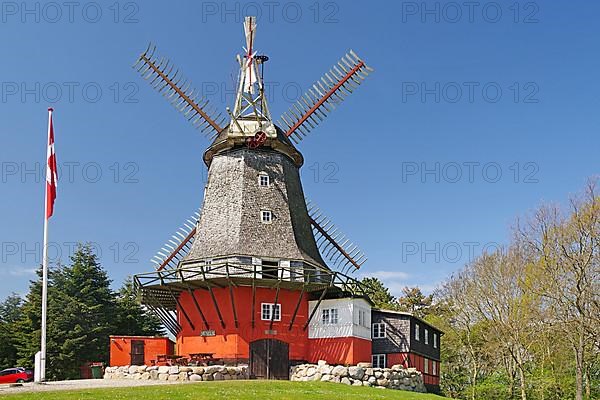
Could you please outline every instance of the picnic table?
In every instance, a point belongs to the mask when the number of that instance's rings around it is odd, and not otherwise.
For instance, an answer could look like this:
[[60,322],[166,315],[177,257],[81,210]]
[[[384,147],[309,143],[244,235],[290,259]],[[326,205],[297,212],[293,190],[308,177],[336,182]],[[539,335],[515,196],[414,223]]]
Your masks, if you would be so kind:
[[203,365],[207,366],[211,363],[215,363],[221,360],[213,357],[215,353],[208,353],[202,352],[204,353],[191,353],[189,354],[190,358],[190,361],[195,363],[198,365]]
[[167,365],[171,366],[176,365],[187,365],[188,363],[188,358],[183,356],[177,355],[172,355],[161,354],[157,355],[157,365]]

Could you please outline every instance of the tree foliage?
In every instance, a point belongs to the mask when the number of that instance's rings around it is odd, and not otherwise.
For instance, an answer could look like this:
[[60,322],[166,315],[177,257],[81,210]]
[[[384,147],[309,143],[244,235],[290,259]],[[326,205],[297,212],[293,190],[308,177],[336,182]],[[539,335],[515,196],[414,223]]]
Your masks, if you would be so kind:
[[[89,245],[80,245],[74,253],[68,266],[58,265],[49,270],[47,334],[47,378],[52,379],[74,379],[80,377],[80,367],[89,362],[98,361],[107,362],[109,354],[109,334],[135,335],[156,335],[162,333],[160,324],[156,318],[148,314],[136,299],[131,280],[127,280],[118,292],[114,292],[110,287],[111,282]],[[41,324],[41,269],[37,272],[38,278],[31,282],[29,291],[22,303],[13,296],[0,305],[0,335],[3,334],[4,320],[2,315],[12,315],[13,321],[12,331],[15,351],[13,358],[6,356],[6,366],[10,367],[16,364],[27,367],[33,367],[34,357],[40,348]],[[5,356],[0,352],[0,358]]]

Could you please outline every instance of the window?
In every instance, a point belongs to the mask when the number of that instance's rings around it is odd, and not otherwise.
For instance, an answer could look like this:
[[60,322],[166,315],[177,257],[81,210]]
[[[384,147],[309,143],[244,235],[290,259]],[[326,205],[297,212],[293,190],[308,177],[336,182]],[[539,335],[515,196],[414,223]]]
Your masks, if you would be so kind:
[[384,354],[375,354],[373,355],[372,356],[372,366],[375,368],[386,368],[386,355]]
[[280,321],[281,319],[281,304],[263,303],[261,305],[261,320],[271,321],[269,320]]
[[438,343],[438,336],[435,332],[433,335],[433,347],[436,348],[437,348],[438,344],[437,341]]
[[261,222],[266,223],[271,223],[272,221],[272,212],[267,210],[262,210],[261,213]]
[[414,337],[416,341],[420,341],[420,328],[419,324],[415,324],[415,330]]
[[423,373],[425,374],[429,374],[429,360],[425,358],[424,361],[424,369]]
[[437,365],[436,361],[432,361],[432,375],[436,376],[437,374]]
[[367,327],[368,329],[367,312],[367,311],[359,308],[358,311],[358,325],[360,326]]
[[429,333],[428,329],[424,329],[424,342],[427,346],[429,343]]
[[386,337],[386,333],[385,324],[383,323],[374,323],[373,325],[372,323],[373,331],[372,335],[373,339],[384,338]]
[[270,179],[269,175],[265,174],[266,173],[261,173],[259,176],[259,186],[264,187],[268,187],[270,184]]
[[323,309],[322,312],[322,322],[324,325],[337,324],[338,324],[338,309]]

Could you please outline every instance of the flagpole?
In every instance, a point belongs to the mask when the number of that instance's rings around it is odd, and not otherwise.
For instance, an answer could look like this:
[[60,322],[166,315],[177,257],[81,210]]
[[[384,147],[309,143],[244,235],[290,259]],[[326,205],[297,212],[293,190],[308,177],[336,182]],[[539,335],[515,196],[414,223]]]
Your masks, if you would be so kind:
[[[45,185],[44,218],[43,250],[42,269],[42,303],[41,326],[41,346],[40,369],[40,373],[39,377],[41,383],[46,380],[46,357],[47,351],[46,346],[47,324],[47,297],[48,275],[48,210],[48,189],[47,178],[46,176]],[[48,119],[48,144],[49,146],[51,127],[52,115],[53,109],[48,107],[49,118]],[[47,167],[47,175],[48,173],[48,165]]]

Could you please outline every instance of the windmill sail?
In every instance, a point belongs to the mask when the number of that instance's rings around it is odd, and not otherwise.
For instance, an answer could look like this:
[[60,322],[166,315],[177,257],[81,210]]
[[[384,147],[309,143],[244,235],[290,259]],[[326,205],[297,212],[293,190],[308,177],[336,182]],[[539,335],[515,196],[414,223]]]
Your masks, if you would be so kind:
[[158,272],[164,269],[175,269],[180,260],[188,253],[194,240],[196,232],[196,227],[199,217],[199,212],[195,212],[192,216],[184,222],[182,226],[176,231],[151,260]]
[[348,95],[374,70],[365,64],[352,50],[351,50],[319,80],[286,112],[282,114],[277,124],[286,130],[285,134],[297,143],[321,122]]
[[311,222],[318,247],[323,257],[327,259],[335,265],[341,268],[342,274],[353,268],[358,269],[362,266],[367,259],[360,249],[355,245],[340,231],[335,226],[328,217],[323,214],[318,207],[309,201],[307,201],[308,212]]
[[217,111],[209,106],[209,101],[202,96],[198,90],[194,89],[189,81],[183,77],[170,61],[162,57],[159,59],[155,54],[156,47],[150,44],[145,52],[141,54],[139,58],[133,67],[160,93],[161,93],[191,122],[193,126],[200,130],[208,136],[216,136],[222,129],[225,118]]

